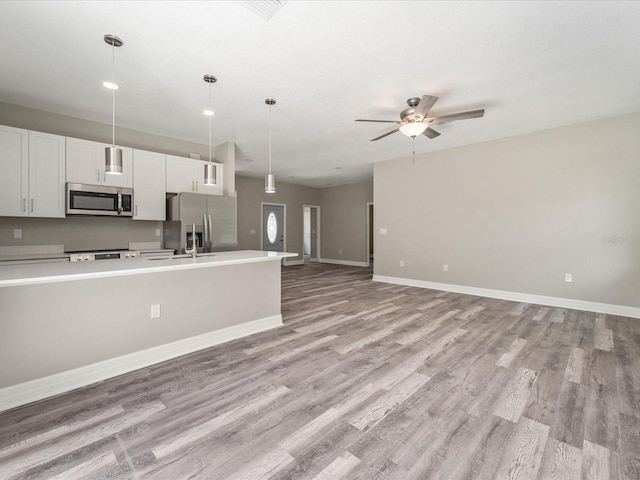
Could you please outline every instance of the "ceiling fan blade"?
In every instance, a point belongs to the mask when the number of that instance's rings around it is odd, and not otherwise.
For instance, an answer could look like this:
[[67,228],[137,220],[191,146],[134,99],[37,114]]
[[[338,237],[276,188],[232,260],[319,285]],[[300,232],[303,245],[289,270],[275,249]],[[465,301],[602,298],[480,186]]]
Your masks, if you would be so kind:
[[457,113],[445,115],[440,116],[429,119],[429,123],[436,124],[444,123],[452,121],[459,120],[475,118],[483,117],[484,113],[484,109],[470,111]]
[[435,103],[438,99],[438,97],[427,95],[423,95],[419,103],[415,108],[414,112],[413,117],[420,117],[421,119],[425,118]]
[[382,135],[375,138],[371,139],[371,141],[375,141],[383,138],[399,131],[399,127],[386,133]]
[[440,133],[436,131],[431,128],[427,128],[423,133],[423,135],[427,136],[428,138],[433,139],[441,135],[440,134]]
[[381,120],[361,119],[357,119],[354,121],[359,122],[370,122],[389,123],[394,123],[398,124],[402,122],[398,121],[386,120]]

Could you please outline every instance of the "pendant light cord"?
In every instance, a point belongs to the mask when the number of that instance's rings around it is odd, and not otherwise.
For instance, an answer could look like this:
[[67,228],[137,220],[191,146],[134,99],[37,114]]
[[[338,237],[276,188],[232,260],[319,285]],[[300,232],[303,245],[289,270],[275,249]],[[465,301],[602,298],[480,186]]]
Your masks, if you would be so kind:
[[[212,116],[211,114],[209,117],[209,162],[212,162],[212,130],[211,126]],[[209,83],[209,110],[211,110],[211,83]]]
[[[112,89],[112,145],[115,146],[115,89]],[[112,82],[115,86],[115,41],[112,45]]]
[[271,128],[272,118],[272,106],[270,103],[269,108],[269,174],[271,174],[272,149],[272,132]]

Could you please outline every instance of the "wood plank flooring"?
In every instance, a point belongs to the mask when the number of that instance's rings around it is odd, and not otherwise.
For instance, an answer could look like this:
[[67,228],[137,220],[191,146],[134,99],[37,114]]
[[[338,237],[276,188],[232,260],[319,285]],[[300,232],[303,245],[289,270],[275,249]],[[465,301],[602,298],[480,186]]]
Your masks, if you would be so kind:
[[313,264],[282,269],[283,327],[218,346],[0,414],[0,479],[208,479],[337,479],[640,480],[640,320],[372,282],[371,269]]

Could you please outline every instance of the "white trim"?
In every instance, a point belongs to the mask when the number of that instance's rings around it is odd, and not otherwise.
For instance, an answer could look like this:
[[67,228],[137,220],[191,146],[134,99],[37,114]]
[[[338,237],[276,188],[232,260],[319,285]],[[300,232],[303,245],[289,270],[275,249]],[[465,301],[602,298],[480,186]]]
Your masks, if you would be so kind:
[[350,266],[364,267],[368,267],[370,265],[366,262],[351,261],[345,260],[340,260],[320,258],[319,262],[322,263],[334,264]]
[[275,328],[283,325],[282,316],[278,314],[225,328],[125,355],[92,364],[71,370],[59,373],[0,389],[0,412],[22,405],[53,396],[142,368],[246,336]]
[[[371,235],[373,226],[371,224],[371,208],[375,204],[372,202],[367,202],[366,205],[366,252],[367,252],[366,256],[366,260],[369,264],[371,260],[371,251],[370,246],[372,242],[372,238]],[[375,246],[374,249],[375,251]]]
[[284,266],[291,266],[304,265],[304,260],[284,260]]
[[527,303],[579,310],[601,313],[634,318],[640,318],[640,308],[587,301],[506,291],[474,287],[457,285],[378,275],[373,275],[372,281],[445,291],[492,298]]
[[[303,227],[302,231],[303,237],[303,252],[304,250],[304,208],[307,207],[311,209],[316,209],[316,258],[310,258],[311,261],[317,261],[316,259],[321,257],[321,207],[316,205],[303,204]],[[313,244],[313,241],[310,242]],[[304,259],[304,253],[303,256]]]

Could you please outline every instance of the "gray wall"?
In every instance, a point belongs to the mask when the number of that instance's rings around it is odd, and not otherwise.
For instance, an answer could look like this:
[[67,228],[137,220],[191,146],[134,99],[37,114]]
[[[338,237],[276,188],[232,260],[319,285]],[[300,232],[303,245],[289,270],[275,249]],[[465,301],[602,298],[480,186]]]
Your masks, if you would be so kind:
[[[298,253],[298,257],[289,259],[295,261],[302,260],[303,244],[303,205],[318,205],[320,198],[320,190],[316,188],[290,184],[276,181],[276,194],[265,194],[264,189],[264,179],[247,177],[237,175],[236,180],[236,186],[238,201],[238,249],[252,249],[259,250],[261,246],[261,215],[262,203],[286,204],[286,252]],[[253,229],[254,234],[250,233]]]
[[[162,236],[155,236],[156,230],[162,228],[162,222],[150,221],[135,221],[123,218],[97,217],[72,217],[61,219],[9,217],[0,217],[0,246],[62,245],[68,250],[129,248],[129,242],[162,242]],[[14,229],[22,229],[22,239],[13,238]]]
[[[374,274],[380,275],[635,307],[640,307],[640,136],[640,113],[559,128],[416,156],[415,162],[408,158],[377,163],[374,168],[376,252]],[[573,283],[564,283],[564,273],[573,274]],[[388,233],[380,236],[379,228],[386,228]],[[449,272],[443,272],[443,264],[448,264]]]
[[368,264],[367,251],[367,217],[368,211],[367,202],[373,202],[373,182],[366,182],[341,186],[322,188],[321,193],[321,253],[322,259]]

